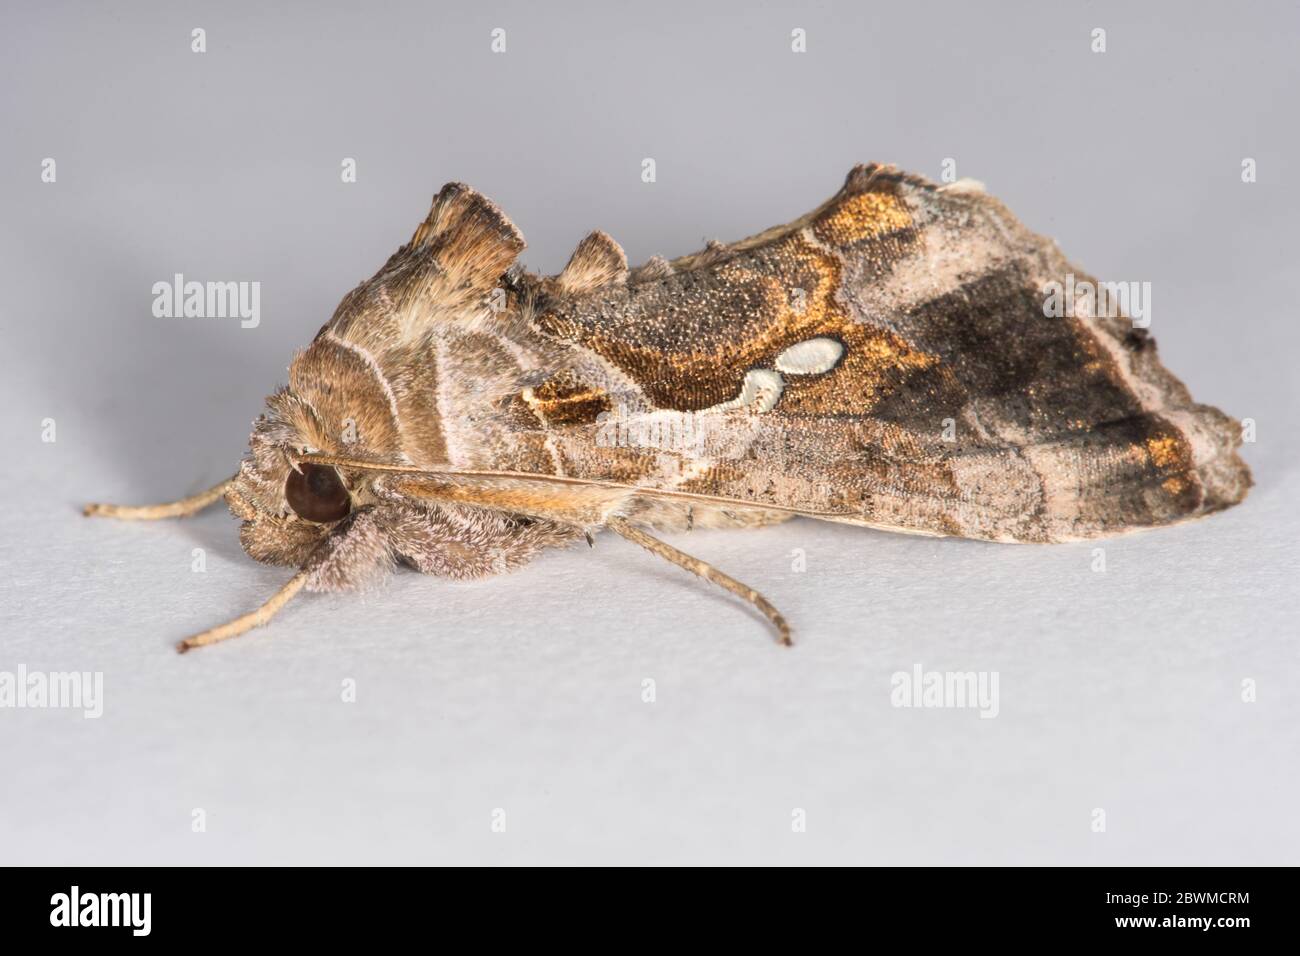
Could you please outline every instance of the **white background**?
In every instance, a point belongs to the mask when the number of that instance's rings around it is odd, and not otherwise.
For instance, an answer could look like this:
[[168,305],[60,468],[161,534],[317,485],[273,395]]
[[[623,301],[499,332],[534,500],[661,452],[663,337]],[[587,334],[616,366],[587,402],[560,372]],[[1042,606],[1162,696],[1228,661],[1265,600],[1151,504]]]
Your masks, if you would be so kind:
[[[725,4],[572,5],[567,13],[530,4],[258,7],[45,5],[0,13],[0,389],[5,502],[0,537],[0,669],[102,671],[105,713],[0,709],[0,863],[440,862],[1289,863],[1300,862],[1297,804],[1297,421],[1295,288],[1297,20],[1295,5],[1010,5]],[[1257,422],[1258,441],[1244,450],[1258,483],[1245,505],[1205,522],[1104,542],[1106,572],[1093,572],[1094,545],[1021,547],[907,537],[801,521],[754,532],[695,532],[670,539],[765,592],[795,625],[797,648],[777,649],[765,624],[736,601],[609,534],[502,578],[462,585],[403,572],[375,594],[301,597],[268,630],[180,658],[173,641],[260,604],[289,574],[245,558],[227,513],[156,525],[83,520],[85,500],[166,501],[232,473],[260,404],[341,297],[406,239],[443,181],[465,179],[497,200],[529,237],[528,265],[554,273],[590,228],[611,231],[635,263],[741,237],[806,212],[834,192],[854,162],[881,159],[936,178],[946,156],[1103,279],[1150,281],[1160,355],[1200,399]],[[173,276],[262,283],[262,324],[153,318],[151,285]],[[890,674],[924,668],[999,672],[1000,715],[890,707]],[[208,53],[190,53],[191,28],[207,29]],[[359,182],[340,183],[342,158],[357,158]],[[1258,160],[1258,183],[1240,182],[1242,157]],[[790,53],[792,28],[808,30],[808,53]],[[490,30],[507,29],[507,54],[490,53]],[[1108,29],[1108,52],[1090,52],[1092,28]],[[42,158],[57,159],[58,183],[40,182]],[[657,159],[658,182],[639,181],[645,156]],[[56,419],[57,442],[40,441],[44,418]],[[494,808],[506,810],[507,832],[490,832]],[[793,809],[806,810],[807,833],[791,832]],[[193,548],[205,549],[207,572],[191,572]],[[206,811],[207,832],[191,832],[193,809]],[[1091,832],[1094,808],[1106,810],[1106,833]],[[1257,681],[1258,701],[1241,701],[1244,679]]]

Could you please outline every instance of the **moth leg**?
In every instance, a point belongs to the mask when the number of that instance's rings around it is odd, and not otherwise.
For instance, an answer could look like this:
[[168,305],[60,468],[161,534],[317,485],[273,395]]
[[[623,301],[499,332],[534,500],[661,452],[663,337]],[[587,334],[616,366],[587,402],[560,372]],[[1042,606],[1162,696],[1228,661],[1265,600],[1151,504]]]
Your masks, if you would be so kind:
[[780,644],[788,646],[793,644],[789,625],[777,609],[756,590],[732,578],[706,562],[678,550],[629,523],[623,518],[615,516],[607,519],[607,526],[620,535],[664,559],[723,588],[749,602],[769,619],[778,631]]
[[238,636],[256,627],[266,624],[306,584],[309,572],[305,569],[300,571],[265,603],[255,610],[227,623],[207,630],[181,641],[177,646],[178,652],[184,653],[194,648],[211,644]]
[[199,511],[222,498],[235,481],[235,476],[199,493],[174,502],[140,506],[127,506],[98,503],[87,504],[82,511],[85,516],[99,516],[110,517],[126,520],[153,520],[177,517],[186,517]]

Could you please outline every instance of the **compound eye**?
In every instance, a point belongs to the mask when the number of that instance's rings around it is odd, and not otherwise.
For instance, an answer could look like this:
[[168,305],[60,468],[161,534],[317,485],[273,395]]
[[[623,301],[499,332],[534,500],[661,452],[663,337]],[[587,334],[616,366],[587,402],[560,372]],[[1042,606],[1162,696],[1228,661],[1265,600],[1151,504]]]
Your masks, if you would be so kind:
[[351,499],[335,468],[304,463],[299,466],[300,471],[290,471],[285,487],[285,494],[288,504],[297,515],[305,520],[318,523],[330,523],[340,520],[349,514],[351,507]]

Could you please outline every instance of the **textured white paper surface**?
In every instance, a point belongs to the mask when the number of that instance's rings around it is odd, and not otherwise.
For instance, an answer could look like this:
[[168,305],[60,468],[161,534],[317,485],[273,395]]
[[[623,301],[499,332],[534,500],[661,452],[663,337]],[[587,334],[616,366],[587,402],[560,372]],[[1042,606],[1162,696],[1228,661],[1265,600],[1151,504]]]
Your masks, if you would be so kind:
[[[356,6],[247,13],[170,3],[153,11],[46,5],[3,15],[0,417],[5,495],[0,543],[0,670],[102,672],[104,712],[0,708],[0,863],[926,863],[1239,864],[1300,862],[1297,814],[1297,430],[1295,8],[1276,3],[1227,29],[1214,7],[1173,17],[1104,3],[1051,11],[1024,4],[996,23],[966,8],[667,6],[566,18],[527,4],[459,11],[414,3],[381,17]],[[406,239],[443,180],[466,179],[499,201],[531,240],[527,263],[553,273],[588,229],[608,229],[635,262],[749,234],[814,208],[857,160],[889,160],[936,177],[947,156],[1102,278],[1153,282],[1153,327],[1164,360],[1200,399],[1256,421],[1258,440],[1244,450],[1259,483],[1244,506],[1201,523],[1093,544],[1019,547],[899,536],[800,520],[762,531],[676,534],[669,539],[765,592],[795,625],[797,648],[777,649],[764,622],[736,601],[610,534],[495,580],[460,584],[403,573],[367,596],[304,596],[266,631],[180,658],[173,641],[260,604],[289,574],[245,558],[234,519],[219,509],[184,523],[128,524],[82,519],[85,500],[150,501],[192,492],[231,473],[263,399],[342,296]],[[150,286],[179,272],[195,279],[261,282],[261,321],[155,319]],[[924,669],[998,673],[999,713],[891,707],[891,674]],[[1094,25],[1108,27],[1108,53],[1088,51]],[[808,30],[808,53],[789,52],[791,28]],[[494,26],[508,29],[508,53],[489,52]],[[207,29],[208,53],[189,52],[193,27]],[[40,182],[42,158],[57,158],[57,183]],[[1258,159],[1259,182],[1239,181],[1246,156]],[[343,158],[358,160],[358,182],[340,183]],[[642,158],[657,159],[657,183],[640,181]]]

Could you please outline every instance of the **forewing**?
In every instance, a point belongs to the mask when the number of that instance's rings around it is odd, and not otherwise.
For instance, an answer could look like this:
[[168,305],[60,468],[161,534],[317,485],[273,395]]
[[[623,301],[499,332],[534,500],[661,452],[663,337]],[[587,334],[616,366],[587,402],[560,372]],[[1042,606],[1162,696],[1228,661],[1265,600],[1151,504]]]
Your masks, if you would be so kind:
[[969,183],[940,187],[883,167],[858,167],[838,195],[810,215],[751,239],[633,271],[626,281],[580,295],[556,294],[545,300],[535,325],[545,335],[577,346],[591,358],[587,366],[524,396],[548,430],[564,476],[815,515],[902,531],[1013,541],[1068,540],[1172,522],[1223,508],[1242,499],[1251,481],[1237,454],[1239,427],[1219,410],[1193,403],[1185,387],[1159,364],[1152,339],[1126,319],[1044,315],[1046,283],[1092,280],[1063,259],[1052,243],[1029,232],[999,203]]

